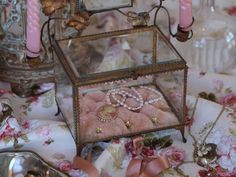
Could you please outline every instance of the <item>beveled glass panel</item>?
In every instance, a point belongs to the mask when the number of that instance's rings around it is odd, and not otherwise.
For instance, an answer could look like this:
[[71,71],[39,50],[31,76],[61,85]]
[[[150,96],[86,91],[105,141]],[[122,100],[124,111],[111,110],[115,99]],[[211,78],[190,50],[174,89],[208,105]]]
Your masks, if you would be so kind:
[[182,61],[181,57],[180,56],[177,52],[177,51],[174,50],[170,43],[166,42],[169,40],[166,38],[162,35],[161,36],[160,34],[159,39],[157,47],[157,62],[161,63],[164,62],[169,62]]
[[153,39],[154,35],[153,31],[143,31],[145,32],[140,31],[135,33],[129,33],[115,36],[101,37],[100,39],[99,35],[95,37],[84,37],[71,39],[69,40],[59,41],[59,45],[63,51],[69,62],[72,62],[73,67],[77,70],[80,77],[93,73],[99,73],[116,70],[128,68],[134,68],[138,66],[142,66],[147,65],[152,63],[152,59],[155,58],[154,49],[154,43]]
[[80,99],[80,116],[77,118],[80,119],[80,139],[81,143],[87,143],[96,141],[100,141],[117,137],[133,135],[153,131],[164,128],[169,128],[180,124],[179,123],[178,119],[165,99],[155,83],[156,78],[155,74],[146,76],[139,77],[135,80],[131,79],[124,79],[122,80],[87,86],[79,87]]
[[63,63],[62,65],[56,58],[55,63],[55,72],[56,90],[56,100],[61,112],[67,123],[71,131],[74,138],[76,137],[75,132],[75,126],[76,126],[74,121],[73,102],[73,96],[72,94],[73,90],[72,83],[69,78],[63,67]]
[[183,113],[184,107],[183,109],[185,98],[185,91],[184,87],[186,86],[184,79],[185,79],[184,72],[184,70],[180,70],[178,71],[174,71],[166,73],[156,74],[156,83],[163,94],[170,103],[171,103],[172,107],[180,120],[180,122],[182,122],[184,117]]

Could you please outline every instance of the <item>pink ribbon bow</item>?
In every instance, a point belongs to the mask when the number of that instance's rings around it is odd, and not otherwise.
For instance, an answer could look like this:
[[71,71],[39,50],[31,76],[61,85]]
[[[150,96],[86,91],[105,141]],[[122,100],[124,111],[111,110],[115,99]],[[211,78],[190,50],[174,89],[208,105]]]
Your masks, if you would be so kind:
[[84,159],[78,156],[77,156],[74,158],[73,169],[79,169],[85,171],[88,175],[90,177],[100,177],[98,170],[87,160]]
[[[127,169],[126,176],[127,177],[153,177],[157,176],[157,175],[170,167],[169,161],[168,160],[166,156],[152,156],[150,157],[146,157],[142,159],[132,159],[129,164]],[[140,147],[142,148],[144,138],[142,137],[138,137],[133,140],[133,144],[134,148],[136,151],[140,151]]]
[[170,167],[168,160],[165,156],[156,156],[158,157],[154,157],[141,160],[142,159],[135,159],[131,160],[128,166],[126,174],[126,177],[153,177],[157,176],[157,175]]

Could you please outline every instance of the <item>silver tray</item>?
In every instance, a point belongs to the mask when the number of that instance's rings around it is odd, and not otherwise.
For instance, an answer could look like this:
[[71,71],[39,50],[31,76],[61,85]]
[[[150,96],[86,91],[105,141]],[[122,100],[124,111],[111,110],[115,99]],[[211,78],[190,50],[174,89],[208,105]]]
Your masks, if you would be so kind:
[[69,177],[69,176],[57,170],[48,164],[38,155],[32,152],[24,152],[20,151],[22,152],[0,152],[0,176],[3,177]]

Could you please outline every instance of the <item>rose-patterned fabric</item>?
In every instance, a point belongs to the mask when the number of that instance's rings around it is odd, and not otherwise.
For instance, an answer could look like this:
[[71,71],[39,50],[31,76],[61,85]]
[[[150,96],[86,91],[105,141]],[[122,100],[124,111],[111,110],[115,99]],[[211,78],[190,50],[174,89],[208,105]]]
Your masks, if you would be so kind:
[[[205,169],[194,163],[185,163],[177,170],[174,168],[184,162],[192,160],[193,147],[191,137],[186,133],[188,141],[186,144],[182,142],[181,136],[179,132],[175,130],[164,131],[146,135],[144,137],[147,141],[135,151],[130,139],[122,139],[113,142],[94,145],[93,159],[93,163],[101,173],[103,177],[108,176],[116,177],[125,176],[127,166],[130,160],[134,158],[141,158],[154,155],[166,155],[172,168],[161,173],[162,176],[180,176],[184,174],[191,176],[203,176],[212,173],[217,173],[218,176],[225,176],[233,177],[236,173],[236,130],[235,126],[236,122],[236,86],[235,77],[231,76],[216,74],[201,73],[192,70],[189,72],[188,93],[194,96],[188,96],[187,103],[187,109],[191,120],[192,131],[198,140],[206,134],[219,113],[223,105],[227,107],[220,119],[207,140],[208,143],[214,143],[218,145],[217,152],[219,156],[213,172],[209,169]],[[63,117],[55,116],[57,110],[54,95],[55,93],[53,89],[38,97],[29,98],[25,99],[19,98],[8,90],[1,88],[1,92],[0,102],[6,102],[12,106],[14,114],[1,121],[0,138],[0,149],[5,150],[31,150],[41,155],[44,159],[57,168],[73,176],[86,176],[86,173],[79,170],[72,169],[72,160],[76,153],[76,148],[72,137],[67,126],[63,121]],[[200,99],[196,110],[195,117],[191,118],[191,113],[197,94],[205,99]],[[155,137],[156,145],[154,146],[147,142],[151,137]],[[5,88],[6,83],[2,83],[2,88]]]
[[[206,177],[210,176],[215,177],[236,177],[236,76],[236,69],[229,71],[225,71],[231,75],[208,73],[203,73],[190,69],[188,77],[188,94],[186,110],[189,112],[188,116],[189,122],[188,126],[191,126],[192,132],[198,140],[202,139],[208,132],[223,106],[227,108],[223,113],[219,120],[207,139],[207,143],[212,143],[217,144],[218,161],[210,168],[203,168],[192,162],[194,148],[192,144],[193,140],[186,131],[185,135],[187,139],[187,143],[183,143],[181,137],[180,132],[176,130],[163,131],[142,136],[143,142],[137,146],[132,145],[132,139],[122,139],[111,142],[101,143],[90,145],[83,150],[82,157],[88,153],[90,147],[93,146],[92,160],[94,165],[99,171],[102,177],[125,177],[127,167],[131,159],[137,158],[141,159],[146,157],[158,155],[164,155],[167,157],[171,167],[158,175],[160,177],[186,176],[195,177]],[[55,116],[57,109],[53,84],[46,84],[40,90],[43,94],[40,96],[23,99],[18,97],[11,92],[8,83],[0,83],[0,102],[9,104],[13,109],[12,115],[4,118],[0,113],[0,150],[27,150],[34,151],[49,163],[53,165],[58,169],[68,174],[73,177],[87,177],[86,173],[78,169],[73,169],[72,164],[73,158],[76,154],[76,148],[73,139],[67,126],[61,116]],[[236,0],[229,0],[226,4],[223,0],[218,2],[224,6],[227,13],[234,16]],[[201,96],[194,117],[190,117],[197,96]],[[168,1],[167,3],[174,3],[177,1]],[[235,5],[229,8],[229,4]],[[0,111],[3,109],[0,103]],[[45,93],[43,91],[52,89]],[[109,19],[112,23],[113,18]],[[109,24],[105,27],[109,28]]]

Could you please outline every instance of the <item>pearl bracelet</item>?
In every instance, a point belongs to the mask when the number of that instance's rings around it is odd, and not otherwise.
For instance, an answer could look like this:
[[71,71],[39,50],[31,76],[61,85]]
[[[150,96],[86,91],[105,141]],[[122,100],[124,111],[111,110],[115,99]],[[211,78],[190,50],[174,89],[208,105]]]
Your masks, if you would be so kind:
[[[106,95],[106,100],[108,104],[113,106],[116,107],[122,106],[128,109],[128,110],[135,111],[139,110],[146,104],[152,104],[152,103],[160,101],[162,99],[162,95],[156,90],[152,88],[145,86],[141,86],[139,87],[145,89],[149,90],[157,95],[159,97],[149,100],[148,100],[144,102],[142,95],[133,87],[131,87],[131,89],[135,94],[135,95],[130,93],[126,91],[125,92],[125,88],[117,89],[113,89],[108,91]],[[129,105],[125,104],[127,98],[132,98],[136,100],[139,104],[139,106],[135,107],[127,106]],[[110,96],[116,103],[116,104],[111,103]],[[121,99],[119,99],[118,100],[117,95],[121,96]]]
[[158,97],[144,102],[144,104],[149,104],[160,101],[162,99],[162,95],[160,94],[161,93],[156,90],[152,88],[145,86],[140,86],[140,88],[146,89],[152,91],[150,92],[154,92],[157,96],[158,94]]

